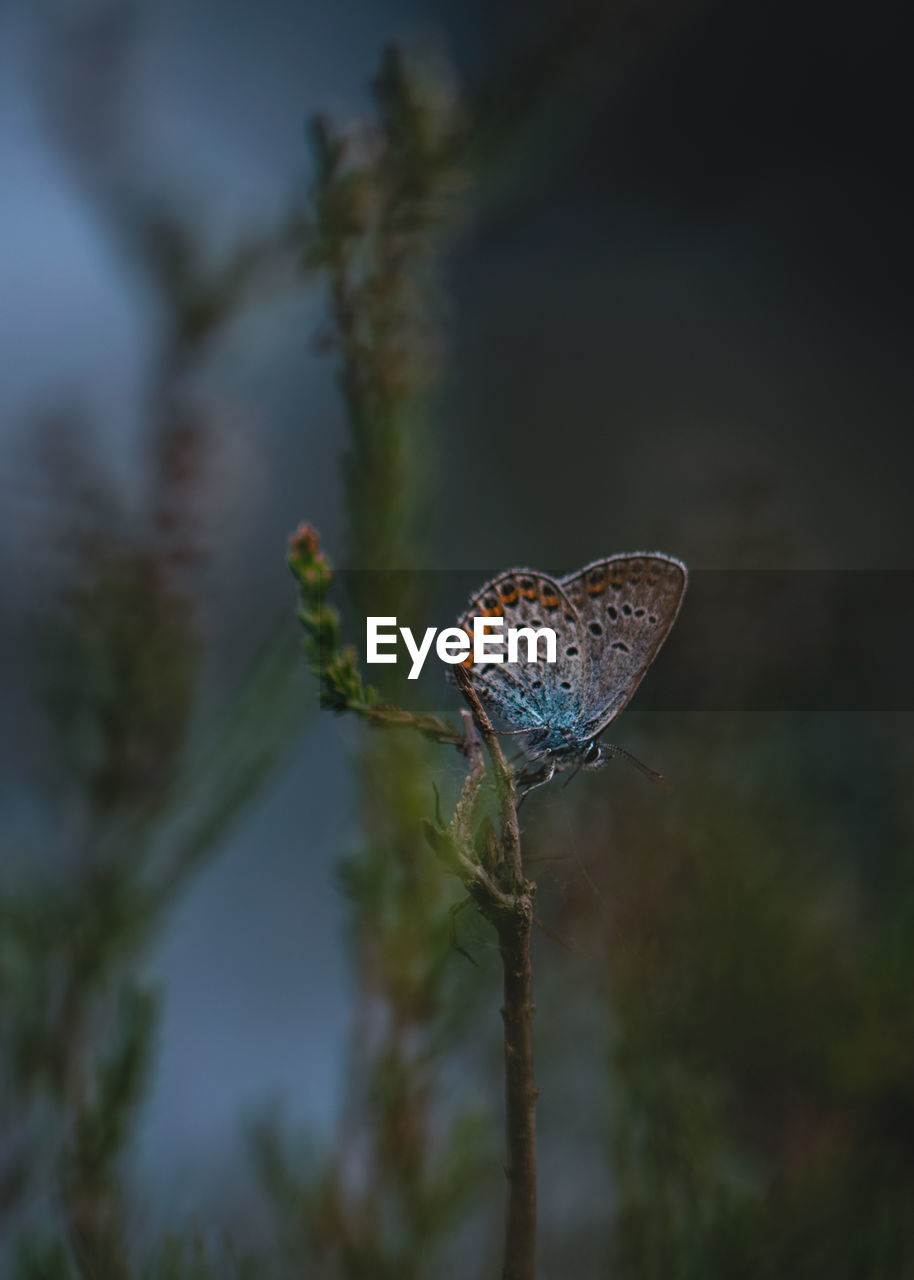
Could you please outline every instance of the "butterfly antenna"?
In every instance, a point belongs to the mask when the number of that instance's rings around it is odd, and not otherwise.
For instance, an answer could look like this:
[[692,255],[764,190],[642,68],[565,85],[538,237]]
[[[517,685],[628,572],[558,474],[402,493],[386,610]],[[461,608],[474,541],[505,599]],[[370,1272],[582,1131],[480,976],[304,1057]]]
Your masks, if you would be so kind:
[[608,754],[623,759],[638,769],[655,785],[667,792],[671,789],[663,782],[663,776],[646,765],[626,750],[613,744],[602,744],[604,749]]

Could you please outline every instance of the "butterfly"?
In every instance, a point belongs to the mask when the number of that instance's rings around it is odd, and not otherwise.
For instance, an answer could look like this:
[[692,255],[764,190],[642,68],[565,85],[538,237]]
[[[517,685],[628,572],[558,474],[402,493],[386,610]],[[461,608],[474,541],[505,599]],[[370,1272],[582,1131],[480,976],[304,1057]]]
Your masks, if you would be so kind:
[[457,625],[472,635],[474,617],[503,617],[505,627],[552,628],[557,640],[555,661],[476,663],[471,654],[463,663],[481,703],[497,722],[496,731],[521,735],[524,754],[538,765],[527,791],[550,781],[557,769],[598,768],[614,755],[629,759],[657,781],[658,776],[620,748],[597,740],[627,705],[672,628],[682,603],[689,575],[684,563],[663,553],[636,553],[611,556],[560,579],[526,568],[501,573],[476,592]]

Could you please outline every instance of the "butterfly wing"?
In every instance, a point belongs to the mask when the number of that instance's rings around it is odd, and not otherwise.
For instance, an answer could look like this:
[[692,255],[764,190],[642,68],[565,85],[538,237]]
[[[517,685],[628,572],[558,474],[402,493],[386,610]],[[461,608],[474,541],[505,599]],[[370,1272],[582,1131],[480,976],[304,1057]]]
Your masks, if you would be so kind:
[[575,723],[581,714],[587,657],[580,619],[562,586],[548,575],[524,568],[499,574],[474,595],[458,623],[472,639],[475,616],[504,618],[503,635],[510,627],[551,628],[557,633],[556,662],[545,661],[545,644],[539,642],[536,662],[528,662],[526,642],[521,640],[518,663],[474,663],[472,653],[464,663],[478,696],[488,712],[514,729],[559,728]]
[[669,633],[678,614],[689,577],[684,563],[658,552],[615,556],[592,564],[562,580],[561,585],[580,616],[588,657],[583,711],[582,740],[597,737],[626,706]]

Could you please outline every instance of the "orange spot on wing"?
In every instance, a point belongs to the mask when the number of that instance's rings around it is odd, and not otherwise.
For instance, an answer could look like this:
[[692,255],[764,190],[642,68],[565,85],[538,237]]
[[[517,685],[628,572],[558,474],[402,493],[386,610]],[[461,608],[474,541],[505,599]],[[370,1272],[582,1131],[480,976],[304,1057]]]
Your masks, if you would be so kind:
[[462,628],[469,642],[471,647],[467,657],[461,661],[460,665],[466,668],[472,667],[474,663],[472,648],[473,639],[470,631],[465,628]]

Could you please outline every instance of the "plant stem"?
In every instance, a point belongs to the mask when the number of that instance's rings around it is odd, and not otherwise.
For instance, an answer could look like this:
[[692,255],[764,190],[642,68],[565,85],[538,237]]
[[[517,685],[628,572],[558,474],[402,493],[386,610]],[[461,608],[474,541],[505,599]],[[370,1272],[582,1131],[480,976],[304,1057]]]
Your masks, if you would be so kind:
[[499,936],[504,975],[504,1005],[502,1011],[504,1029],[507,1174],[509,1185],[502,1280],[533,1280],[534,1272],[537,1209],[535,1107],[538,1092],[534,1080],[532,1021],[534,1006],[532,1002],[531,930],[533,918],[532,900],[525,894],[518,899],[516,912],[502,920]]
[[507,883],[510,905],[506,910],[504,894],[487,911],[485,901],[481,905],[497,929],[503,966],[504,1000],[502,1011],[504,1031],[507,1178],[509,1184],[502,1280],[534,1280],[537,1205],[535,1109],[538,1093],[534,1077],[531,935],[534,920],[533,901],[534,885],[524,877],[514,781],[497,736],[464,668],[455,667],[456,682],[471,708],[474,722],[489,754],[500,808],[502,877]]

